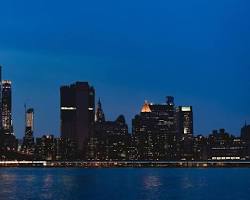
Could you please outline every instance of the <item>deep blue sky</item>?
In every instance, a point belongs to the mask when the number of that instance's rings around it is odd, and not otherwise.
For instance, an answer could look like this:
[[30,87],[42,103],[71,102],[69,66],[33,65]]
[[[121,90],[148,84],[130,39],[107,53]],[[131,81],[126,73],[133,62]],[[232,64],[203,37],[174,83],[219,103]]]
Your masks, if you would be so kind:
[[112,0],[70,1],[60,0],[9,0],[0,2],[0,62],[4,67],[4,78],[13,80],[13,106],[15,131],[18,137],[23,136],[24,119],[23,108],[24,101],[35,108],[36,114],[36,136],[44,134],[59,134],[59,86],[78,80],[88,81],[96,88],[97,96],[102,98],[104,109],[108,119],[115,119],[118,114],[123,113],[131,125],[131,119],[140,109],[145,99],[157,103],[163,103],[167,95],[175,96],[177,105],[193,105],[195,117],[195,133],[208,134],[212,129],[224,127],[231,133],[237,134],[246,119],[250,122],[250,27],[250,0],[180,0],[170,1],[128,0],[124,1]]

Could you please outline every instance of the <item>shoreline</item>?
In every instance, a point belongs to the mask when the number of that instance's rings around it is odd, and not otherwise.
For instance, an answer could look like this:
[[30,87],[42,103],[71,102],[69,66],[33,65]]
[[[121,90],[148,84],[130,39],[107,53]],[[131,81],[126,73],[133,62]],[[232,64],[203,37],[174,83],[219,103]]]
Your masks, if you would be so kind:
[[216,161],[168,161],[164,162],[146,161],[116,161],[111,161],[103,162],[95,161],[91,162],[83,161],[70,162],[50,161],[0,161],[0,168],[250,168],[250,161],[224,161],[220,162]]

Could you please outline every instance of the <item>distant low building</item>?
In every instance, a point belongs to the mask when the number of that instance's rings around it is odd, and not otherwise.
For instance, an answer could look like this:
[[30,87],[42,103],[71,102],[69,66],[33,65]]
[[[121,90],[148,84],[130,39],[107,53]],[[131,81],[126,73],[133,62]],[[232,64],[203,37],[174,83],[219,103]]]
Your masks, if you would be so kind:
[[193,159],[196,161],[207,161],[208,159],[208,138],[204,136],[200,135],[193,137]]
[[45,135],[40,138],[36,138],[35,153],[35,159],[37,160],[56,161],[68,161],[77,160],[77,150],[74,142],[70,141],[69,139],[57,138],[56,138],[52,135]]
[[220,129],[219,132],[215,129],[212,134],[208,136],[208,142],[207,146],[208,150],[208,159],[210,160],[214,160],[218,161],[223,160],[240,160],[245,159],[246,151],[246,149],[242,140],[238,137],[233,136],[226,132],[225,129]]
[[250,160],[250,125],[245,124],[243,128],[242,126],[241,132],[241,136],[242,140],[243,141],[246,148],[246,159],[249,160]]
[[14,160],[18,158],[16,157],[15,157],[18,147],[18,141],[14,135],[8,134],[0,134],[0,160]]

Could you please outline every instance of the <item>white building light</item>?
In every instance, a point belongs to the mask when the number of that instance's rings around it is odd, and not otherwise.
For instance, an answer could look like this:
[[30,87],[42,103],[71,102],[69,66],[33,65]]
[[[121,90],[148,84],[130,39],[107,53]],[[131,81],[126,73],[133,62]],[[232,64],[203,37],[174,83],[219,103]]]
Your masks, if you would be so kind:
[[184,112],[190,112],[191,111],[191,107],[181,107],[181,110]]
[[76,108],[74,107],[61,107],[61,110],[76,110]]

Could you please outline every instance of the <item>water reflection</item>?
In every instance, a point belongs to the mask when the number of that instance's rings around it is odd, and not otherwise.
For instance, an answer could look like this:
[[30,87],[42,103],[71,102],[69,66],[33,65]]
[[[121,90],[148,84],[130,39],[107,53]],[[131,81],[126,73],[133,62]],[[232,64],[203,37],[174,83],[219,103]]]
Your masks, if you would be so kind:
[[44,189],[48,189],[52,186],[53,182],[53,178],[51,174],[47,174],[43,179],[43,183],[44,183],[43,187]]
[[6,183],[10,182],[14,182],[16,179],[17,178],[15,174],[11,174],[7,173],[9,174],[0,174],[0,180]]
[[74,178],[70,176],[63,175],[61,178],[61,180],[65,188],[72,188],[74,185]]
[[191,177],[186,176],[182,178],[184,179],[181,180],[181,185],[183,189],[190,189],[194,187],[194,184],[190,178]]
[[28,182],[26,183],[31,185],[34,181],[35,183],[35,176],[33,175],[28,175],[27,177],[26,175],[25,181]]
[[194,179],[192,175],[186,175],[182,176],[180,180],[180,184],[181,188],[185,189],[183,190],[199,189],[203,188],[208,186],[206,177],[198,177]]
[[[183,199],[190,200],[198,200],[202,199],[206,200],[217,199],[216,197],[220,196],[222,200],[249,199],[248,193],[250,182],[250,174],[249,170],[239,170],[235,171],[225,170],[202,170],[172,169],[132,169],[120,169],[114,170],[100,169],[98,170],[82,169],[7,169],[0,169],[0,200],[22,200],[26,199],[33,200],[48,200],[52,199],[67,200],[91,199],[96,200],[116,199],[125,200],[129,199],[148,200]],[[230,188],[230,194],[226,193]]]
[[8,172],[4,172],[6,173],[0,173],[0,199],[4,199],[2,200],[8,199],[8,197],[14,195],[17,190],[17,187],[16,182],[18,182],[18,176],[17,178],[16,174],[12,174]]
[[160,178],[161,177],[155,176],[146,176],[144,179],[144,185],[145,189],[150,190],[160,188],[158,187],[162,186],[162,184]]
[[39,194],[41,199],[52,199],[53,197],[53,193],[55,193],[54,189],[53,188],[53,183],[54,179],[53,175],[49,174],[45,174],[47,175],[43,176],[42,183],[43,183],[42,186],[40,194]]

